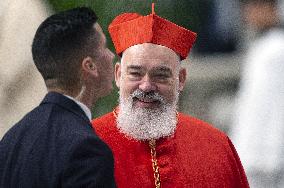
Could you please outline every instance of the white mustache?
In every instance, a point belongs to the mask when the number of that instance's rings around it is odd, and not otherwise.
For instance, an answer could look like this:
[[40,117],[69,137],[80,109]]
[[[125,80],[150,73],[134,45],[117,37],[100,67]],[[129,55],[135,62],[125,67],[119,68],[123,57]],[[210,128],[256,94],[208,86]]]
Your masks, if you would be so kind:
[[155,92],[145,92],[139,89],[135,90],[131,95],[131,97],[132,99],[136,97],[136,98],[141,99],[151,100],[155,101],[153,100],[158,101],[164,103],[165,100],[164,99],[159,93]]

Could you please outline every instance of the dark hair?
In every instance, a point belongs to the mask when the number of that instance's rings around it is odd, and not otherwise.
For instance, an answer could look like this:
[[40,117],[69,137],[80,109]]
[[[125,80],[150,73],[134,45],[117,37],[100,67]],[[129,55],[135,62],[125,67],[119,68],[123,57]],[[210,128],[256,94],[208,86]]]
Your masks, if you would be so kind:
[[93,27],[97,20],[97,17],[94,11],[89,8],[81,7],[64,11],[53,15],[49,17],[44,21],[41,24],[37,30],[32,45],[32,53],[34,62],[37,68],[43,77],[45,81],[51,79],[55,79],[57,84],[56,86],[67,87],[78,84],[79,76],[80,64],[84,57],[90,56],[97,44],[97,36],[96,31]]

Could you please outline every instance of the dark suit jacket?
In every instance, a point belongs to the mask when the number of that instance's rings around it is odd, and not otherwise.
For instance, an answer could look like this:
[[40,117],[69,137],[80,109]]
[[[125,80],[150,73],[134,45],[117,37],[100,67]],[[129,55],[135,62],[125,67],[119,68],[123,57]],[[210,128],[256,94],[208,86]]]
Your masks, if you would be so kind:
[[0,142],[0,187],[3,188],[17,187],[22,188],[36,188],[75,187],[81,188],[88,187],[96,187],[100,188],[107,187],[115,187],[113,172],[113,157],[111,151],[105,143],[100,140],[94,132],[92,128],[89,120],[80,107],[73,101],[58,93],[50,92],[46,96],[40,105],[28,114],[8,131]]

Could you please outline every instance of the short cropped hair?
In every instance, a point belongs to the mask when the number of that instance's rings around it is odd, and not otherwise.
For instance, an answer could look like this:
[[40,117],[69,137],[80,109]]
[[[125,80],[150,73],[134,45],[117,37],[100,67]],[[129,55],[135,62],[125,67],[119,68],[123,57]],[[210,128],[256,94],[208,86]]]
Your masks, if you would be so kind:
[[41,24],[37,30],[32,45],[32,52],[34,63],[45,81],[52,79],[56,81],[56,86],[67,88],[78,84],[80,73],[79,75],[80,64],[84,58],[93,54],[98,43],[97,39],[98,35],[93,25],[97,22],[97,17],[94,11],[89,8],[81,7],[64,11],[53,15],[49,17],[44,21]]

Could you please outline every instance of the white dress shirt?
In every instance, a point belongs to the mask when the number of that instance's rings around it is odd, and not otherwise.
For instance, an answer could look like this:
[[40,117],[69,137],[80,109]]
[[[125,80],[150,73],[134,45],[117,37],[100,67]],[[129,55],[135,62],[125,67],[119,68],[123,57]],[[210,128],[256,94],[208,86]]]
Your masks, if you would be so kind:
[[84,104],[72,97],[67,95],[63,95],[77,103],[85,113],[89,120],[91,121],[92,117],[90,109]]

